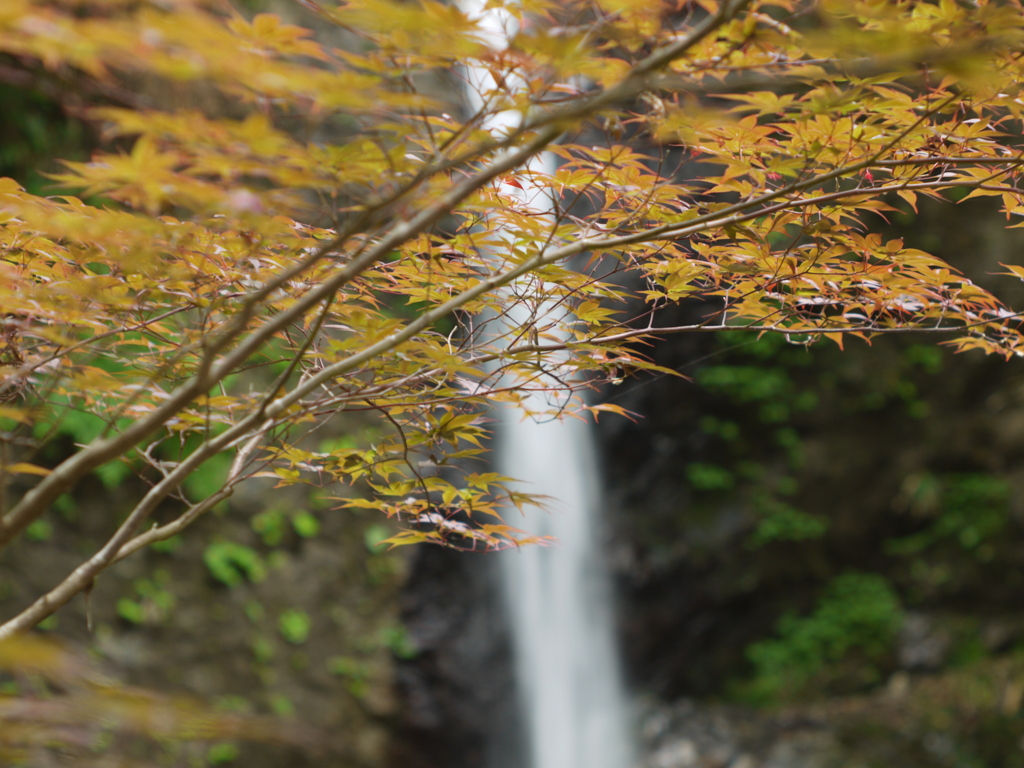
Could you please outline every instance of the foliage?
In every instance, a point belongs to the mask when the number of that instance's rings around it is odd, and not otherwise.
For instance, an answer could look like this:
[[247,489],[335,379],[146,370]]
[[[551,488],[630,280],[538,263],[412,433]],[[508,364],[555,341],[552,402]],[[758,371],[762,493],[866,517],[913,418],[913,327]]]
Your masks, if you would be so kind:
[[346,682],[347,691],[357,698],[365,697],[366,687],[366,679],[368,675],[367,665],[350,657],[333,657],[328,664],[328,668],[331,674],[344,678]]
[[155,624],[166,620],[173,610],[176,600],[173,594],[168,588],[171,576],[167,571],[160,569],[155,571],[152,579],[143,578],[136,581],[134,585],[134,597],[123,596],[119,599],[116,605],[117,614],[124,620],[134,624]]
[[858,674],[861,682],[875,682],[876,672],[873,666],[888,653],[901,622],[900,602],[888,581],[879,575],[851,572],[837,577],[827,587],[814,612],[801,618],[791,614],[780,619],[777,629],[779,637],[754,643],[748,650],[748,656],[755,669],[755,675],[744,694],[752,700],[763,702],[780,697],[789,698],[799,694],[816,676],[820,676],[829,664],[832,675],[835,666],[856,649],[860,654]]
[[277,508],[271,508],[253,517],[251,525],[254,531],[258,534],[265,545],[272,547],[280,545],[284,539],[289,526],[302,538],[314,538],[320,530],[320,524],[318,519],[308,511],[300,510],[289,516],[285,511]]
[[[938,477],[927,475],[907,479],[913,484],[910,502],[911,512],[923,517],[936,517],[935,522],[913,535],[887,541],[885,546],[887,553],[900,555],[917,554],[942,542],[952,540],[965,550],[974,551],[997,535],[1006,525],[1010,491],[1009,483],[1002,478],[980,473],[961,473]],[[980,549],[982,556],[988,550]]]
[[278,626],[281,634],[287,642],[297,645],[303,644],[309,636],[311,621],[307,613],[300,609],[286,609],[279,617]]
[[42,173],[59,171],[59,166],[51,165],[54,157],[82,159],[87,141],[84,123],[67,115],[59,101],[46,96],[38,90],[15,87],[19,83],[9,84],[0,82],[0,101],[4,106],[5,118],[0,127],[0,175],[24,179],[26,188],[36,194],[42,193],[49,183]]
[[[795,506],[794,498],[801,489],[797,477],[802,463],[801,432],[807,429],[807,412],[817,407],[823,390],[822,381],[807,379],[816,356],[803,346],[790,345],[781,337],[732,334],[718,339],[718,348],[707,357],[712,359],[697,370],[693,378],[713,396],[703,408],[710,410],[700,420],[700,429],[707,437],[700,454],[717,460],[719,464],[703,462],[686,465],[687,486],[699,494],[715,491],[731,491],[729,503],[750,511],[753,528],[746,542],[752,550],[776,542],[796,542],[822,538],[830,523],[820,509],[811,514]],[[709,499],[698,494],[693,504],[706,509]]]
[[726,469],[712,464],[704,463],[694,463],[686,466],[686,477],[690,485],[695,489],[704,491],[727,490],[733,487],[734,482],[732,474]]
[[393,627],[385,628],[381,633],[381,637],[382,643],[390,649],[394,655],[401,659],[409,659],[414,657],[417,653],[417,649],[405,629],[401,625]]
[[213,577],[231,588],[242,583],[245,578],[254,583],[262,581],[266,575],[266,567],[261,557],[253,550],[243,545],[229,541],[220,541],[209,544],[204,553],[204,561]]
[[762,518],[750,539],[750,546],[759,547],[773,541],[798,541],[817,538],[823,535],[827,529],[828,521],[819,516],[806,513],[767,494],[763,494],[759,505]]
[[[92,472],[111,485],[130,472],[140,476],[137,504],[100,549],[45,596],[0,628],[0,638],[34,625],[84,589],[108,566],[148,545],[172,538],[254,476],[330,487],[339,508],[375,509],[404,525],[390,543],[429,541],[462,548],[499,548],[537,541],[506,524],[506,511],[532,501],[471,461],[483,451],[488,409],[505,404],[537,416],[619,408],[586,405],[574,393],[652,366],[633,344],[656,334],[734,329],[778,333],[798,345],[909,330],[953,334],[952,346],[1012,356],[1023,348],[1015,313],[940,259],[872,231],[885,216],[930,198],[941,202],[992,195],[1011,219],[1022,214],[1019,89],[1024,12],[1017,1],[959,3],[768,0],[492,2],[485,7],[364,0],[302,4],[348,34],[349,48],[330,48],[272,14],[247,15],[219,1],[8,0],[0,12],[0,50],[30,76],[74,81],[91,104],[84,117],[110,142],[87,162],[69,160],[52,179],[69,193],[45,198],[0,179],[1,445],[0,547],[7,545]],[[262,562],[242,545],[214,543],[205,558],[214,576],[227,584],[262,577]],[[376,422],[363,439],[323,441],[318,434],[342,410]],[[703,315],[689,326],[659,327],[659,309],[683,300]],[[756,400],[768,384],[737,370],[717,386],[741,388]],[[796,457],[798,436],[782,428],[779,446]],[[299,536],[315,532],[308,519],[292,519]],[[446,77],[463,88],[431,87]]]

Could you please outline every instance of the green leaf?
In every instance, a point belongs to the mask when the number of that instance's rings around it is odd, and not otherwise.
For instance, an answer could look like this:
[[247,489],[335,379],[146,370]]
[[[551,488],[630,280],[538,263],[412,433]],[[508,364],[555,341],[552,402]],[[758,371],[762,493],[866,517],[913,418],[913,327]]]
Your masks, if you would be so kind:
[[312,625],[311,621],[307,613],[300,609],[292,608],[285,611],[279,615],[278,626],[281,635],[287,642],[297,645],[305,643],[308,638]]
[[232,542],[225,541],[209,544],[204,553],[204,562],[213,577],[229,587],[235,587],[241,584],[246,578],[253,583],[261,582],[266,577],[266,567],[258,554],[248,547]]

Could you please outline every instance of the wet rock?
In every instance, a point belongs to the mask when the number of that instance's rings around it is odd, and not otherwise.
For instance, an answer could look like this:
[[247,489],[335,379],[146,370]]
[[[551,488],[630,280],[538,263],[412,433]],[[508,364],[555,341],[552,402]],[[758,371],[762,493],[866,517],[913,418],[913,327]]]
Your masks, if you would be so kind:
[[695,744],[687,739],[672,741],[662,747],[649,758],[648,763],[652,768],[692,768],[698,764],[699,754]]
[[940,668],[946,660],[950,649],[952,639],[949,632],[935,626],[934,620],[921,613],[910,613],[905,617],[898,639],[899,644],[898,655],[899,663],[903,668],[913,670],[934,670]]
[[669,704],[656,704],[648,700],[642,720],[641,765],[645,768],[833,768],[843,764],[843,751],[833,727],[818,713],[806,711],[792,711],[781,714],[732,706],[704,705],[692,700],[682,700]]
[[397,666],[396,683],[402,706],[393,734],[390,763],[397,768],[478,768],[482,766],[518,765],[522,751],[508,637],[495,576],[495,558],[424,547],[417,550],[403,600],[403,622],[417,653]]

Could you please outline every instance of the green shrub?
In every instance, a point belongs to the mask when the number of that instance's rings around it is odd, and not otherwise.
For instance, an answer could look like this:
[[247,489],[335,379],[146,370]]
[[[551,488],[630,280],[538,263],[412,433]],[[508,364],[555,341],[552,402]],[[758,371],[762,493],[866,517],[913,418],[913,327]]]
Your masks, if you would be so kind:
[[852,662],[859,680],[866,682],[878,678],[876,664],[888,654],[903,617],[899,599],[886,579],[880,575],[849,572],[836,578],[827,587],[814,612],[807,616],[786,615],[777,624],[777,638],[757,642],[748,648],[747,654],[755,669],[754,679],[739,692],[743,698],[759,703],[795,697],[806,692],[813,681],[826,686],[833,678],[849,673],[851,669],[840,670],[840,662]]
[[686,468],[686,476],[689,483],[695,490],[706,491],[727,490],[733,488],[734,480],[732,474],[724,468],[709,463],[691,463]]
[[749,546],[756,548],[774,541],[799,541],[821,537],[828,528],[828,521],[823,518],[803,512],[785,503],[771,497],[765,497],[758,504],[761,520],[749,539]]
[[[931,490],[938,496],[939,511],[934,523],[921,532],[905,537],[890,540],[885,543],[885,549],[889,554],[906,555],[919,553],[943,542],[954,542],[965,550],[975,550],[981,544],[994,538],[1004,527],[1007,521],[1010,492],[1009,483],[1002,478],[983,473],[963,473],[936,477],[925,475],[918,484],[922,489]],[[914,495],[925,494],[923,490]]]

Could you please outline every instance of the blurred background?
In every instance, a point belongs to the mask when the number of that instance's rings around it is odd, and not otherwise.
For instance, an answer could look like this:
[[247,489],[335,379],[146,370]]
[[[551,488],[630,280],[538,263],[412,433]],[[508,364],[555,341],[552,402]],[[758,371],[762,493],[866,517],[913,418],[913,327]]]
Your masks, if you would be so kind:
[[[734,335],[670,337],[645,352],[686,377],[629,378],[596,394],[638,415],[632,420],[605,414],[596,429],[603,484],[602,556],[613,579],[615,626],[637,742],[637,768],[1015,767],[1024,765],[1024,374],[1021,362],[950,353],[926,335],[805,348],[777,338]],[[250,484],[184,536],[128,559],[100,578],[88,601],[78,598],[39,628],[44,641],[0,653],[0,765],[332,766],[470,768],[523,752],[510,640],[493,556],[419,547],[390,551],[380,544],[392,531],[374,514],[332,510],[326,495]],[[126,468],[98,472],[28,530],[26,541],[0,555],[0,612],[10,616],[80,562],[110,527],[112,513],[137,494],[139,480]],[[73,87],[0,61],[0,174],[42,193],[57,158],[85,159],[99,138],[78,116]],[[998,277],[999,264],[1018,261],[1024,239],[981,199],[953,207],[922,204],[919,216],[897,215],[889,233],[943,257],[1016,307],[1024,305],[1021,289]],[[85,416],[70,415],[44,457],[52,462],[96,428]],[[325,439],[370,444],[375,434],[355,417],[345,417]],[[663,322],[677,325],[702,314],[699,305]]]

